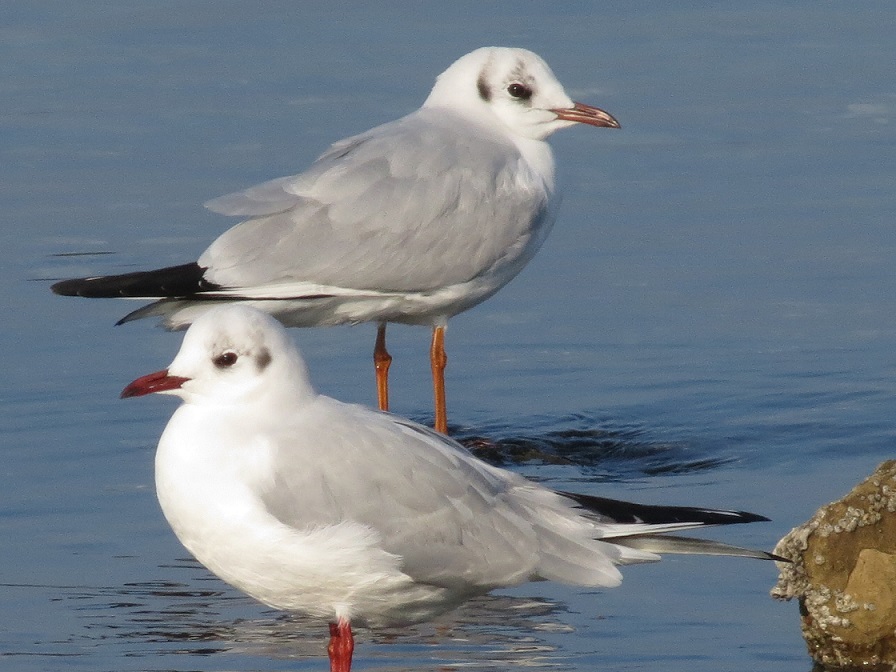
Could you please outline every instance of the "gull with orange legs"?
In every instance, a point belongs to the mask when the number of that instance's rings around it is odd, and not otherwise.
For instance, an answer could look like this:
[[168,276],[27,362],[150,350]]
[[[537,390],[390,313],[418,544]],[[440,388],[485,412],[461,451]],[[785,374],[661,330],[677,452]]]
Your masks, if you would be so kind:
[[379,408],[388,410],[388,374],[391,357],[386,348],[386,326],[389,322],[429,326],[432,330],[431,355],[436,430],[447,432],[444,331],[449,318],[486,300],[517,275],[542,245],[553,224],[557,204],[553,155],[546,140],[553,132],[577,124],[618,129],[619,123],[604,110],[571,100],[541,57],[525,49],[486,47],[463,56],[441,74],[421,108],[404,117],[335,143],[303,173],[274,180],[206,203],[214,212],[247,218],[223,234],[192,263],[150,271],[60,281],[51,287],[55,293],[69,296],[148,298],[156,301],[127,315],[122,321],[158,315],[170,329],[184,328],[200,315],[221,302],[241,302],[269,313],[287,326],[304,327],[373,322],[378,325],[374,357]]

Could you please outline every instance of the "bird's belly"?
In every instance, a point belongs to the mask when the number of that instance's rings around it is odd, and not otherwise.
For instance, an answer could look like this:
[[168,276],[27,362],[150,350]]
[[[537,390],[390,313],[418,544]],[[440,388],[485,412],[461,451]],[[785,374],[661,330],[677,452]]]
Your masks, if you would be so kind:
[[378,626],[403,624],[425,621],[452,608],[462,600],[461,596],[439,587],[415,583],[387,559],[383,562],[385,553],[374,548],[340,542],[333,548],[332,540],[315,540],[315,536],[329,534],[330,530],[322,529],[297,537],[292,533],[279,540],[266,534],[259,535],[258,530],[228,531],[226,538],[181,539],[199,561],[224,581],[270,607],[332,621],[343,618],[355,623]]
[[[510,278],[486,276],[463,283],[426,291],[403,291],[399,292],[333,288],[331,292],[293,298],[244,298],[235,296],[231,299],[270,314],[287,327],[331,326],[369,322],[390,322],[417,325],[435,325],[484,301],[500,289]],[[186,327],[205,312],[218,305],[217,301],[204,300],[192,301],[186,300],[158,304],[160,313],[165,314],[165,326],[176,329]]]
[[180,541],[197,560],[224,581],[268,606],[332,621],[341,618],[372,625],[389,625],[423,621],[452,608],[464,598],[460,591],[415,582],[401,571],[401,558],[381,550],[378,534],[365,526],[351,521],[298,529],[279,522],[269,514],[255,497],[231,483],[227,484],[228,497],[219,497],[221,483],[205,483],[199,478],[182,479],[179,473],[170,478],[157,470],[157,491],[163,513]]
[[468,282],[428,291],[386,292],[364,295],[342,297],[330,307],[332,324],[354,324],[371,321],[388,322],[416,325],[431,325],[439,323],[482,302],[499,290],[505,283],[489,278],[478,278]]

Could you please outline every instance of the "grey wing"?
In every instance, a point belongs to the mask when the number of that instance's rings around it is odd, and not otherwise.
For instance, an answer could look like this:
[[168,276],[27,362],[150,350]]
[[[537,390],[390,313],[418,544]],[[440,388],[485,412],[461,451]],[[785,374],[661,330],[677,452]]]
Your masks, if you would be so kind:
[[588,585],[616,585],[619,575],[613,564],[625,550],[591,539],[597,534],[593,524],[577,515],[559,496],[512,473],[486,465],[472,457],[462,446],[419,425],[357,407],[339,405],[342,422],[327,421],[329,446],[320,444],[313,465],[286,459],[278,470],[281,480],[265,495],[265,504],[279,520],[296,527],[334,523],[348,519],[370,526],[380,535],[384,549],[402,558],[402,570],[416,581],[445,586],[466,586],[480,589],[544,578]]
[[272,181],[210,202],[212,210],[251,217],[223,234],[200,256],[199,265],[209,268],[208,280],[229,288],[304,281],[344,288],[404,291],[424,291],[471,280],[531,254],[530,245],[539,243],[538,230],[549,222],[550,185],[526,169],[515,146],[472,128],[457,130],[465,121],[437,118],[423,110],[334,145],[303,174]]

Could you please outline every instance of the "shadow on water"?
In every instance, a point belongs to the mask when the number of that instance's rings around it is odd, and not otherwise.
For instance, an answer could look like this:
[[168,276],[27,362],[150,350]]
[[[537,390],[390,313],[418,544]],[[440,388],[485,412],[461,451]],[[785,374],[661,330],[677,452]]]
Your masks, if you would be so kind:
[[700,472],[714,469],[734,461],[735,457],[711,453],[710,449],[685,441],[666,441],[654,439],[643,427],[616,424],[612,421],[581,414],[557,418],[535,418],[527,427],[517,424],[487,423],[477,427],[451,427],[451,435],[483,460],[502,467],[523,464],[568,465],[586,469],[590,477],[605,481],[622,481],[646,476]]

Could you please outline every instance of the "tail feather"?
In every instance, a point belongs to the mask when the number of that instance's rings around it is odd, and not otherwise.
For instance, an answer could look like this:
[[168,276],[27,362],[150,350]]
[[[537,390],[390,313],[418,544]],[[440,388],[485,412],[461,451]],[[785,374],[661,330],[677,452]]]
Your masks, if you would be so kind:
[[690,507],[646,505],[582,494],[562,492],[605,525],[605,533],[601,540],[618,546],[660,555],[665,553],[682,554],[720,555],[782,561],[781,557],[764,551],[749,549],[710,540],[664,534],[680,530],[715,525],[722,525],[769,521],[765,516],[743,511],[710,509]]
[[709,525],[721,525],[769,521],[767,517],[744,511],[708,509],[693,507],[671,506],[640,504],[590,495],[562,492],[561,494],[576,502],[580,507],[611,522],[628,524],[667,525],[679,524],[683,526],[694,527]]
[[204,279],[205,269],[194,262],[186,264],[154,270],[115,275],[64,280],[54,284],[50,287],[54,293],[65,296],[78,296],[88,298],[150,298],[185,297],[222,288]]
[[670,535],[654,535],[646,534],[626,537],[620,537],[603,540],[615,545],[658,554],[684,554],[729,556],[789,562],[780,556],[764,551],[744,548],[729,544],[703,539]]

